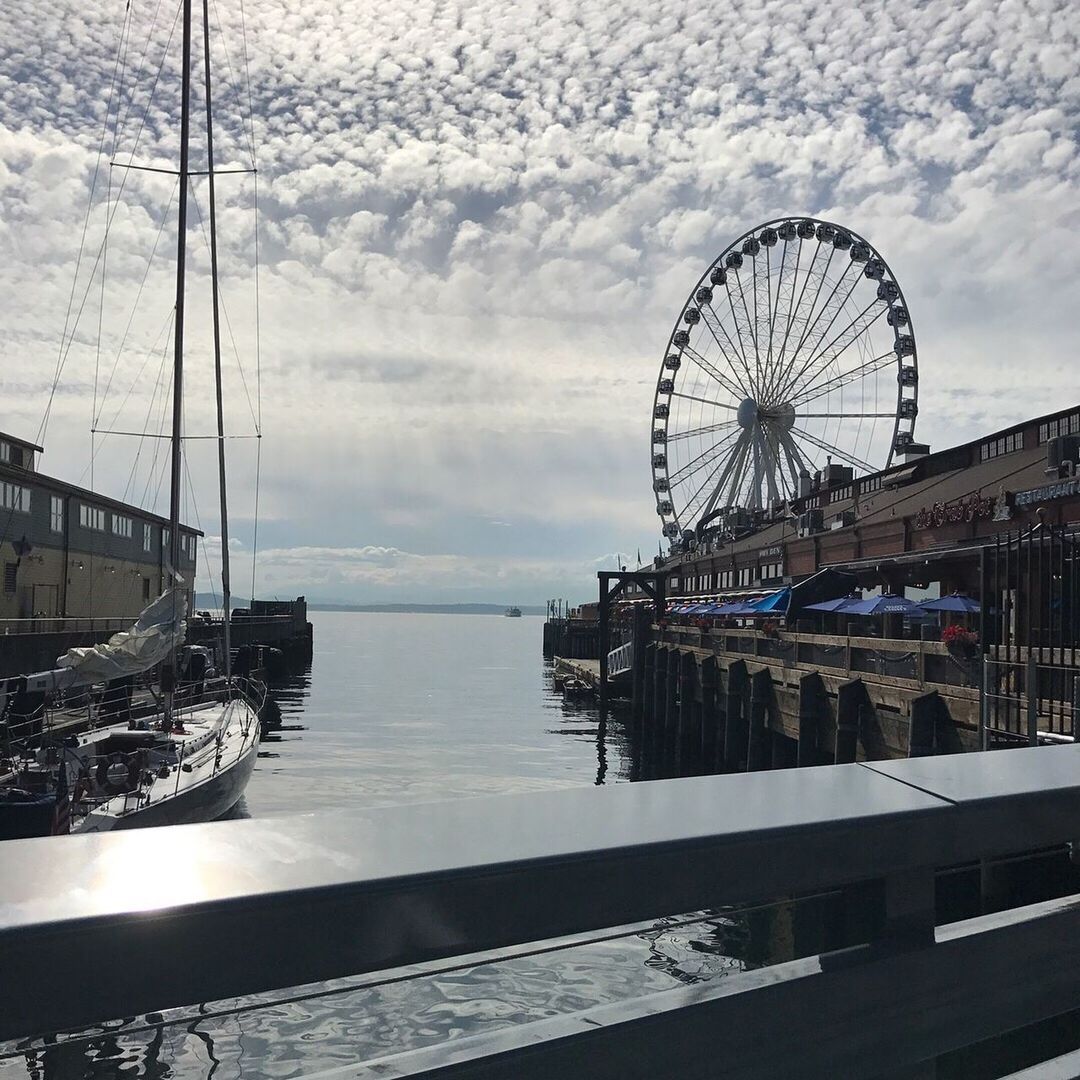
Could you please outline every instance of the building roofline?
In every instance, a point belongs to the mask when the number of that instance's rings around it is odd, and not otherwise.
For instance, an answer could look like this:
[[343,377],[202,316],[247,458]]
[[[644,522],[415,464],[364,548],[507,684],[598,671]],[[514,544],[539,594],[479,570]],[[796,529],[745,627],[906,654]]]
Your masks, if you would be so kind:
[[44,453],[43,447],[22,438],[0,430],[0,441],[4,441],[18,446],[22,448],[29,449],[40,453]]
[[[32,482],[36,480],[65,494],[77,497],[115,511],[145,519],[167,528],[170,524],[169,520],[157,514],[36,471],[0,463],[0,477],[24,484]],[[202,530],[180,523],[181,530],[200,537],[206,536]]]

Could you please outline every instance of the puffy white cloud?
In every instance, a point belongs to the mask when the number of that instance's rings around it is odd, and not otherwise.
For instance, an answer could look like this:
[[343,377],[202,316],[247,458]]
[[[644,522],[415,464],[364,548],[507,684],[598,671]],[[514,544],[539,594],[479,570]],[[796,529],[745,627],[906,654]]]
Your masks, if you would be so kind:
[[[1061,367],[1076,350],[1072,294],[1080,267],[1077,25],[1065,0],[1034,7],[974,0],[907,6],[776,0],[718,5],[581,2],[376,5],[350,0],[248,0],[246,65],[238,7],[219,4],[223,33],[215,35],[218,161],[236,169],[249,162],[245,71],[250,67],[261,211],[263,510],[277,552],[332,549],[464,552],[400,559],[390,570],[366,556],[312,556],[309,566],[332,567],[343,591],[351,587],[343,562],[403,583],[453,566],[479,590],[516,561],[559,576],[571,565],[588,593],[592,552],[618,544],[651,549],[656,532],[645,452],[655,371],[676,313],[704,266],[747,227],[782,212],[817,213],[855,228],[884,252],[904,288],[918,332],[921,378],[919,433],[938,446],[1061,404]],[[2,426],[35,434],[57,363],[90,182],[99,171],[73,308],[81,312],[49,428],[47,466],[74,480],[87,473],[89,415],[130,431],[163,416],[175,218],[171,177],[96,164],[125,6],[8,0],[0,15],[0,318]],[[176,158],[177,37],[150,98],[173,13],[132,5],[124,65],[121,134],[105,155],[167,169]],[[249,434],[255,409],[252,178],[235,174],[218,180],[230,430]],[[204,227],[192,210],[188,430],[209,431],[212,424]],[[112,437],[94,461],[95,484],[161,505],[161,457],[145,447],[132,473],[132,443]],[[239,531],[250,544],[254,443],[230,443]],[[212,457],[191,447],[192,486],[208,530],[216,531]],[[107,250],[101,248],[103,213],[124,187]],[[109,269],[105,291],[91,271],[99,257]]]

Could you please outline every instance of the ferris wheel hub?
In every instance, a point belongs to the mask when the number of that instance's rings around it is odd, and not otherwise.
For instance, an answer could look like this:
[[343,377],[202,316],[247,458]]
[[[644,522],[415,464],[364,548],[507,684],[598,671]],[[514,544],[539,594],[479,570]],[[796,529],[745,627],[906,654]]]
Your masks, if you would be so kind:
[[751,398],[747,397],[739,405],[737,411],[737,419],[740,426],[744,429],[748,429],[752,427],[758,422],[759,410],[757,402]]

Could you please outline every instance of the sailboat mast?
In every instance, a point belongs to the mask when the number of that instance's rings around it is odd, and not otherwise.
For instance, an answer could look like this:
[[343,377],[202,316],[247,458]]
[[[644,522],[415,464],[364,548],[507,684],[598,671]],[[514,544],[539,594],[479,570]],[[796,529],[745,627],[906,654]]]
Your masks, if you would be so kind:
[[176,288],[171,450],[170,527],[168,558],[172,571],[176,572],[180,564],[180,505],[182,485],[182,472],[183,356],[187,212],[188,196],[191,70],[191,28],[192,0],[183,0],[182,93],[180,143]]
[[231,677],[231,604],[227,488],[221,359],[214,162],[209,17],[209,0],[203,0],[203,29],[207,162],[209,209],[209,230],[211,269],[213,340],[215,373],[220,506],[221,572],[223,600],[223,634],[224,670],[227,679]]

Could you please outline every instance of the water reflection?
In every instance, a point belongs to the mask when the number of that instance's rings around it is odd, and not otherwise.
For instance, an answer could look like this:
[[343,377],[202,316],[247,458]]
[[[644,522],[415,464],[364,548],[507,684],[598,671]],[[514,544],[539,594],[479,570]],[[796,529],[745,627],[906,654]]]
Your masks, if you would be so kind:
[[[644,779],[667,769],[662,743],[644,744],[625,714],[614,706],[602,725],[595,702],[563,699],[540,660],[540,620],[439,616],[316,616],[315,662],[271,686],[281,721],[268,729],[251,782],[233,815],[243,817],[380,805]],[[700,913],[639,926],[620,936],[603,935],[554,951],[429,966],[423,978],[411,972],[353,979],[134,1018],[88,1032],[20,1046],[0,1045],[0,1080],[65,1080],[175,1077],[184,1080],[291,1077],[727,975],[756,963],[746,916]]]

